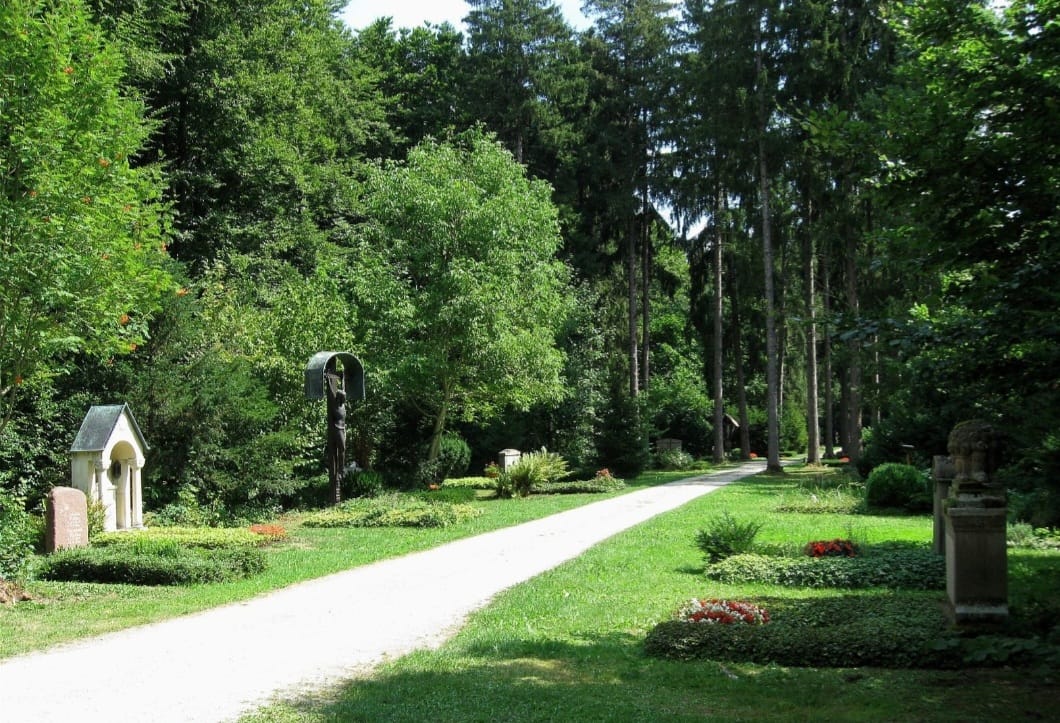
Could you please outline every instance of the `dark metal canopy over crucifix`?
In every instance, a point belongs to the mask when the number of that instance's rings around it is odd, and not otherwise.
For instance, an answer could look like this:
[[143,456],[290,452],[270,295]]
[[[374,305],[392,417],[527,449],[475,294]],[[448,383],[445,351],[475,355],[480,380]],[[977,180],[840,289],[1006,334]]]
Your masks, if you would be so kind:
[[317,353],[311,357],[305,369],[305,394],[308,399],[326,399],[328,424],[326,457],[329,476],[333,491],[335,503],[341,502],[342,479],[345,469],[346,435],[346,402],[354,400],[363,400],[365,396],[365,382],[363,366],[355,356],[349,353],[325,351]]

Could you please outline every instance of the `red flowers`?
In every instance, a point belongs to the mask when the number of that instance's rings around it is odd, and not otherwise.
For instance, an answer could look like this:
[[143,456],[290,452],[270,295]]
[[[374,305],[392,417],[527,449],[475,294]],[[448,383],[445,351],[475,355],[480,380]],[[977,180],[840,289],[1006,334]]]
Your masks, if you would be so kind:
[[268,542],[277,541],[283,539],[287,536],[287,531],[282,526],[275,524],[254,524],[249,527],[249,531],[267,538]]
[[731,601],[720,599],[692,599],[678,610],[677,619],[685,622],[715,624],[767,624],[770,620],[769,613],[765,609],[751,603],[739,601]]
[[825,557],[855,557],[857,554],[857,547],[852,541],[838,538],[830,541],[813,541],[809,542],[804,546],[803,550],[806,555],[816,558]]

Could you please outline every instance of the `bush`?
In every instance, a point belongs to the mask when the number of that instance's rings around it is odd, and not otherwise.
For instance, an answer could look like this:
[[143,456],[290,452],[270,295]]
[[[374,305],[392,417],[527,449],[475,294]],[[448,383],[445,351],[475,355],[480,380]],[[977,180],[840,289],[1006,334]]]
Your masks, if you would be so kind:
[[746,553],[752,548],[755,537],[762,527],[762,523],[752,522],[740,523],[727,512],[710,520],[707,528],[699,530],[696,537],[696,544],[710,563],[715,563],[732,555]]
[[556,482],[570,474],[565,460],[558,454],[549,452],[544,448],[538,451],[526,453],[498,479],[505,481],[497,483],[499,492],[502,485],[514,495],[522,497],[528,496],[534,487],[538,487]]
[[20,579],[24,576],[33,552],[36,533],[30,519],[30,515],[26,512],[23,499],[12,495],[4,490],[0,489],[0,579],[15,580]]
[[660,452],[655,455],[656,466],[660,469],[665,470],[686,470],[690,469],[694,466],[695,461],[691,455],[686,452],[678,450],[669,450]]
[[943,558],[926,549],[881,549],[877,548],[861,557],[850,558],[842,557],[781,557],[752,554],[735,555],[707,566],[705,572],[709,579],[732,584],[759,583],[796,587],[857,589],[875,587],[898,589],[929,590],[943,589],[945,581],[945,563]]
[[466,442],[458,435],[454,433],[446,433],[441,437],[438,457],[432,461],[423,461],[418,465],[416,479],[417,486],[425,487],[434,484],[441,484],[447,477],[458,477],[466,474],[471,458],[471,451]]
[[599,442],[600,462],[607,465],[620,476],[626,478],[634,478],[649,466],[651,455],[647,428],[638,401],[623,391],[612,396],[610,406],[605,413]]
[[344,474],[343,483],[344,495],[349,498],[364,497],[368,498],[380,496],[384,489],[384,479],[380,473],[356,468],[348,468]]
[[306,517],[304,526],[323,528],[346,527],[443,527],[477,517],[481,512],[478,508],[468,504],[454,504],[443,501],[432,501],[420,496],[395,494],[369,499],[353,499]]
[[932,500],[927,477],[916,468],[910,465],[898,463],[885,463],[872,470],[866,482],[866,501],[869,506],[877,508],[902,508],[912,511],[930,511]]
[[179,546],[174,540],[141,540],[141,549],[123,545],[62,550],[44,559],[37,575],[46,580],[149,585],[186,585],[227,581],[260,573],[267,567],[263,551],[246,547],[231,549],[209,549]]

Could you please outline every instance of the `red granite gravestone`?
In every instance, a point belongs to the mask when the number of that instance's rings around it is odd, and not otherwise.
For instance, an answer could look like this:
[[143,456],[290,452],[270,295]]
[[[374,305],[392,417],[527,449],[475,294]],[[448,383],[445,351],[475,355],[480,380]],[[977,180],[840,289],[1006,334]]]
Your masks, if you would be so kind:
[[87,498],[82,491],[71,487],[55,487],[49,493],[46,500],[45,521],[45,551],[49,554],[57,550],[88,546]]

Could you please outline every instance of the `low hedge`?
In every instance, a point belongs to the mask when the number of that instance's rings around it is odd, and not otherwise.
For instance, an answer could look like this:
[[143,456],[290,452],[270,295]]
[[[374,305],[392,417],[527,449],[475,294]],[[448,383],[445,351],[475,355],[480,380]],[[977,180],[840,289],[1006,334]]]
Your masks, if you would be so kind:
[[469,504],[456,504],[443,501],[432,501],[419,496],[394,494],[370,499],[354,499],[308,516],[303,524],[308,527],[326,528],[343,527],[443,527],[465,521],[481,514],[481,510]]
[[497,486],[497,478],[492,478],[491,477],[468,477],[447,479],[442,482],[442,489],[451,488],[468,488],[476,490],[496,490]]
[[531,494],[564,494],[587,493],[608,493],[621,490],[627,486],[623,480],[615,477],[598,477],[590,480],[572,481],[564,481],[538,484],[532,485]]
[[768,598],[754,601],[771,613],[771,623],[753,626],[692,623],[674,620],[658,623],[645,638],[645,651],[649,656],[677,660],[712,660],[803,667],[858,667],[958,669],[971,666],[1034,665],[1056,663],[1059,648],[1039,638],[1019,638],[1003,636],[963,636],[949,629],[937,598],[909,594],[886,596],[845,596],[799,600]]
[[645,650],[650,656],[683,660],[704,659],[813,667],[844,667],[871,666],[895,668],[924,667],[959,667],[959,655],[952,650],[936,649],[935,641],[946,636],[944,616],[936,600],[923,598],[842,596],[828,599],[793,600],[775,599],[756,602],[770,611],[772,622],[762,626],[723,625],[669,621],[661,623],[651,630],[645,641]]
[[233,549],[260,546],[274,540],[270,536],[257,533],[248,528],[186,527],[152,527],[139,530],[102,533],[92,540],[92,546],[148,550],[155,546],[166,546],[173,544],[182,547],[204,549]]
[[121,583],[137,585],[185,585],[222,582],[254,575],[264,571],[267,565],[264,553],[260,550],[248,547],[222,549],[184,548],[174,545],[154,551],[141,551],[120,546],[79,548],[60,551],[45,558],[38,569],[37,576],[44,580],[110,583]]
[[853,589],[879,587],[896,589],[929,590],[943,589],[945,585],[945,560],[927,549],[889,548],[875,548],[861,556],[851,558],[841,557],[780,557],[751,553],[732,556],[706,567],[705,574],[710,579],[732,584],[761,583],[796,587]]

